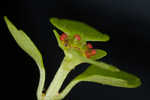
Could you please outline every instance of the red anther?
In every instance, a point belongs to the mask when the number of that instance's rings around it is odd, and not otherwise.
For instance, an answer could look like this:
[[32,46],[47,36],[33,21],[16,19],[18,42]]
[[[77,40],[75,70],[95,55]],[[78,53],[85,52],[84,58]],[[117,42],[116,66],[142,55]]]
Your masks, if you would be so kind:
[[91,53],[87,50],[86,52],[85,50],[85,54],[87,58],[90,58],[91,57]]
[[93,48],[92,44],[90,43],[88,43],[87,46],[89,48]]
[[91,54],[93,57],[96,53],[96,50],[94,49],[91,50]]
[[61,36],[60,35],[60,40],[64,41],[65,39]]
[[64,33],[60,36],[60,40],[64,41],[68,36],[66,36],[68,35]]
[[81,39],[80,35],[76,34],[74,36],[76,40],[80,41]]

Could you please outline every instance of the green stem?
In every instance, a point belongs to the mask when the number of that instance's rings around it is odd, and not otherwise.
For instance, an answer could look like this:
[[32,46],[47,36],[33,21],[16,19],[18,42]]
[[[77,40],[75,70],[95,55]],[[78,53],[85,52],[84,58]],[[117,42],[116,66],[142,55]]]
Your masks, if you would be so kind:
[[42,66],[41,64],[37,65],[39,66],[40,76],[40,78],[37,91],[37,99],[39,100],[43,100],[43,91],[45,80],[45,71],[44,66],[42,61]]
[[63,98],[69,93],[74,86],[80,82],[81,81],[70,81],[72,82],[68,84],[64,90],[60,93],[60,97]]
[[75,65],[76,67],[77,63],[70,59],[66,57],[65,57],[62,63],[55,76],[48,89],[46,93],[45,100],[56,100],[54,98],[58,97],[59,95],[60,97],[59,92],[59,91],[64,81],[69,73],[74,67]]

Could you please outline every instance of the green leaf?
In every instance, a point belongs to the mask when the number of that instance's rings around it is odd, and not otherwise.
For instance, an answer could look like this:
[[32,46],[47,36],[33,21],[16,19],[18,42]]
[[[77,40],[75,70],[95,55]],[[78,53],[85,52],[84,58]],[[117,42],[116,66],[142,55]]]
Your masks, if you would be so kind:
[[109,40],[109,36],[106,34],[104,34],[100,32],[88,25],[82,22],[71,20],[65,19],[51,18],[50,21],[53,25],[62,31],[71,36],[75,36],[73,35],[78,34],[82,37],[80,38],[84,37],[82,38],[86,41],[107,41]]
[[131,74],[129,74],[123,71],[115,72],[114,72],[100,68],[97,67],[93,65],[92,64],[89,68],[88,66],[88,69],[77,77],[76,76],[75,80],[85,81],[94,82],[107,85],[115,86],[120,87],[131,88],[135,88],[140,86],[141,84],[141,82],[139,78]]
[[75,85],[79,83],[84,81],[87,82],[92,82],[105,85],[120,87],[127,88],[135,88],[140,86],[141,84],[141,80],[137,77],[134,75],[127,73],[123,71],[113,72],[109,70],[106,70],[102,68],[98,67],[94,65],[90,65],[84,72],[79,75],[69,83],[66,87],[60,94],[61,98],[64,98],[71,90]]
[[93,65],[92,65],[90,66],[89,66],[87,70],[78,76],[76,77],[74,81],[85,81],[99,83],[101,84],[114,86],[118,87],[133,88],[139,87],[141,84],[141,82],[139,78],[131,74],[124,72],[125,71],[114,72],[100,68],[97,67]]
[[90,59],[84,58],[83,61],[87,63],[95,65],[97,67],[107,70],[115,72],[119,72],[120,70],[115,66],[108,64],[105,63],[101,61],[95,61]]
[[43,67],[43,62],[41,53],[39,51],[32,41],[22,30],[18,30],[6,16],[5,15],[4,19],[11,34],[16,41],[19,46],[29,55],[33,58],[40,67]]

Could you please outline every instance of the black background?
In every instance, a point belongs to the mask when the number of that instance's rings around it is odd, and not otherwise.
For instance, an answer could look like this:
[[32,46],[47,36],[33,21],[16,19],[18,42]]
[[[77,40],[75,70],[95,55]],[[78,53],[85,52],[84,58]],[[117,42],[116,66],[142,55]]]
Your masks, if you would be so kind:
[[[130,100],[150,100],[150,94],[149,92],[150,88],[150,74],[149,61],[150,39],[150,1],[146,0],[48,0],[44,1],[34,0],[19,0],[15,2],[11,1],[0,2],[1,9],[0,10],[3,15],[7,15],[10,20],[19,28],[24,30],[27,34],[34,42],[42,53],[43,54],[44,62],[47,72],[46,88],[48,86],[59,66],[63,57],[63,52],[58,48],[56,40],[51,30],[52,26],[49,22],[49,17],[55,17],[72,19],[82,21],[94,27],[100,31],[109,34],[111,39],[108,43],[93,42],[93,45],[97,48],[101,48],[107,51],[108,55],[102,60],[108,63],[113,64],[117,66],[121,69],[134,74],[140,77],[143,83],[141,87],[134,89],[130,89],[120,88],[108,86],[104,86],[92,83],[81,83],[74,87],[72,91],[69,94],[64,100]],[[1,75],[2,79],[5,84],[6,92],[9,96],[10,91],[15,94],[10,99],[19,99],[17,93],[21,98],[29,100],[36,100],[36,94],[35,94],[38,83],[38,79],[39,75],[37,66],[32,59],[18,47],[9,32],[5,24],[2,15],[0,20],[1,48],[1,67],[5,69],[0,71],[6,73]],[[83,67],[78,68],[71,73],[69,77],[66,81],[68,82],[73,77],[81,71],[87,67]]]

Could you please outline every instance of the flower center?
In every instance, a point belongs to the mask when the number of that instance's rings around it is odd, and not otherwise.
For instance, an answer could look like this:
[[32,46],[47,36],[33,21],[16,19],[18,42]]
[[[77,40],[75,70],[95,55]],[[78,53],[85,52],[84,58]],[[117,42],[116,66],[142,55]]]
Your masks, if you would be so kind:
[[85,44],[87,43],[83,43],[83,41],[81,41],[82,39],[80,35],[79,34],[75,34],[73,37],[69,37],[66,33],[62,33],[60,37],[60,41],[61,40],[63,45],[65,46],[63,47],[70,48],[75,48],[75,49],[80,51],[83,55],[84,56],[88,58],[90,58],[90,57],[95,55],[96,54],[96,50],[94,49],[93,48],[92,44],[90,43]]

